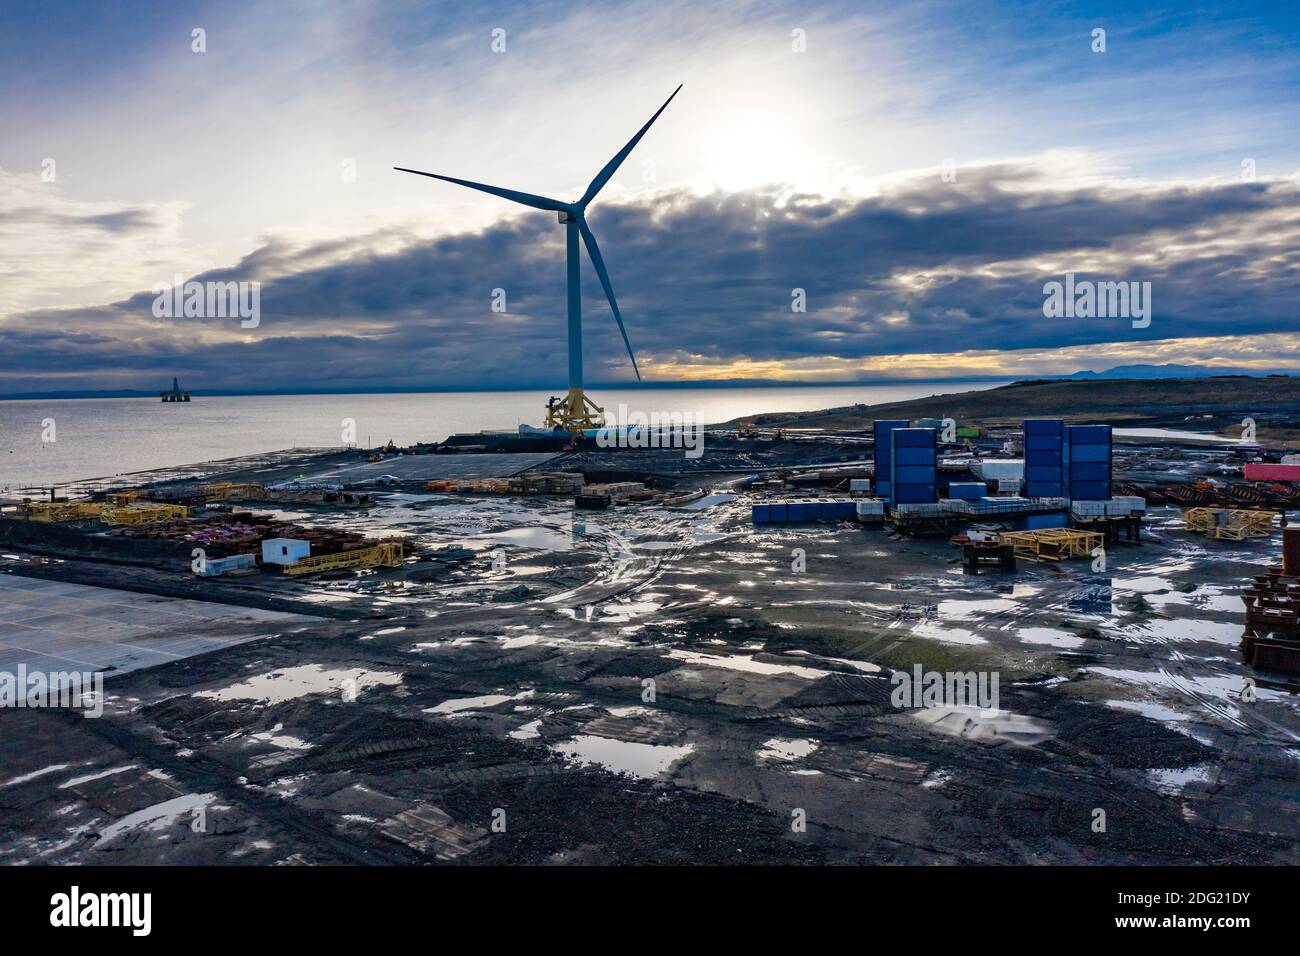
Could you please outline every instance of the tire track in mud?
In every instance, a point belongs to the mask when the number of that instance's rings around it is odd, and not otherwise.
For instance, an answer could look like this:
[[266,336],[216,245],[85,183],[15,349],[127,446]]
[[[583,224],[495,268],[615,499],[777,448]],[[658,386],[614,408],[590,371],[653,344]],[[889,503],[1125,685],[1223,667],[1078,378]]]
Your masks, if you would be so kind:
[[358,864],[412,865],[432,862],[428,857],[399,845],[373,844],[361,845],[355,839],[342,836],[334,828],[291,802],[269,793],[261,793],[240,784],[234,779],[243,772],[196,751],[186,758],[178,757],[149,739],[116,724],[109,718],[82,723],[80,717],[55,711],[54,715],[89,731],[129,757],[153,768],[164,770],[182,783],[190,793],[211,792],[240,806],[254,818],[297,835],[314,851],[333,856],[339,862]]
[[596,575],[587,583],[544,599],[541,603],[545,605],[576,608],[601,605],[644,589],[658,581],[666,569],[693,549],[722,539],[706,542],[692,540],[686,529],[698,512],[661,512],[636,531],[634,538],[662,542],[680,535],[672,547],[659,549],[649,554],[636,554],[637,542],[616,530],[601,528],[594,534],[590,531],[584,532],[585,537],[598,538],[605,551],[605,558],[598,567]]

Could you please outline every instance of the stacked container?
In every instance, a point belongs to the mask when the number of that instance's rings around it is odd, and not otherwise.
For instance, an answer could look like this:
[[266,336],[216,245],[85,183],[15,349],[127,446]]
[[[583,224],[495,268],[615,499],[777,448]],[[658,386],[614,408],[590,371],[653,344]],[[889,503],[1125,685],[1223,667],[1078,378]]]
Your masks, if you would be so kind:
[[873,450],[874,472],[877,497],[890,498],[890,484],[892,469],[891,445],[890,434],[893,429],[906,428],[911,424],[905,420],[876,420],[873,424],[874,446]]
[[752,522],[756,524],[764,524],[834,520],[854,520],[858,513],[857,502],[850,499],[807,499],[801,500],[763,502],[753,503],[751,511]]
[[891,445],[891,463],[889,499],[892,505],[937,502],[937,474],[936,433],[934,429],[901,427],[892,429],[889,433]]
[[1064,452],[1065,428],[1062,419],[1025,419],[1024,423],[1025,479],[1024,493],[1028,497],[1061,497],[1064,493]]
[[969,500],[977,500],[988,495],[987,485],[981,482],[952,482],[949,486],[948,492],[950,499]]
[[1072,500],[1091,501],[1108,500],[1111,496],[1111,427],[1107,425],[1071,425],[1066,428],[1064,451],[1065,465],[1065,494]]

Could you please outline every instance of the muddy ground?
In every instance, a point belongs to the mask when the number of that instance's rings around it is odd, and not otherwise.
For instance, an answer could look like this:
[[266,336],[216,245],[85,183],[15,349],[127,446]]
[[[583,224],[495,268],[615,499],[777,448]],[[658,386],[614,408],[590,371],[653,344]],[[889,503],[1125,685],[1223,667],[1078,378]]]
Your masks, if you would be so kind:
[[[1102,572],[1085,560],[965,574],[956,548],[941,540],[893,539],[885,529],[848,524],[752,527],[746,498],[720,494],[689,509],[631,508],[575,516],[568,502],[392,493],[369,511],[292,510],[294,520],[407,536],[421,554],[448,542],[471,546],[477,557],[453,568],[415,559],[401,568],[310,579],[201,580],[172,571],[53,558],[38,566],[9,550],[3,571],[296,611],[311,615],[266,639],[108,679],[106,715],[96,720],[57,710],[0,711],[0,860],[10,863],[1138,863],[1300,863],[1300,711],[1295,693],[1264,684],[1242,697],[1250,671],[1240,662],[1241,583],[1278,559],[1278,541],[1214,542],[1185,533],[1175,509],[1154,509],[1145,544],[1114,547]],[[998,675],[997,708],[895,707],[891,674],[921,669]]]

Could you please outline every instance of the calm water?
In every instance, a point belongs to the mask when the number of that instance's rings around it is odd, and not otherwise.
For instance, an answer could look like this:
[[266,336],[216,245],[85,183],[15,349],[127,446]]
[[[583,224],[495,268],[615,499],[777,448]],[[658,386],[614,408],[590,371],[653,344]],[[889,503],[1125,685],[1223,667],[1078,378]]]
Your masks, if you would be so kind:
[[[0,401],[0,490],[116,475],[301,446],[342,446],[342,420],[354,419],[359,445],[441,440],[452,433],[515,428],[521,423],[540,425],[548,392],[518,392],[196,397],[191,403],[166,404],[151,398]],[[593,395],[612,414],[621,402],[642,412],[691,412],[712,423],[765,412],[814,410],[857,403],[871,404],[994,387],[995,383],[918,383],[851,387],[829,387],[597,390]],[[42,442],[43,421],[54,419],[54,442]]]

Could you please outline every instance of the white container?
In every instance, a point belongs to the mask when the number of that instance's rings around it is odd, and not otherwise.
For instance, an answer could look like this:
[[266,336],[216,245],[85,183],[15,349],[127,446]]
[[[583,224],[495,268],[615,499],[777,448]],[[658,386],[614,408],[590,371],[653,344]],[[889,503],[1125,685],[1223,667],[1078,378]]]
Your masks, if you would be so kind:
[[864,478],[851,478],[849,481],[849,490],[852,492],[869,492],[871,489],[871,480]]
[[858,521],[866,522],[883,520],[885,516],[885,504],[883,500],[874,499],[857,500],[855,504]]
[[256,556],[252,554],[238,554],[221,558],[208,558],[203,561],[202,568],[197,573],[203,576],[213,577],[221,575],[233,570],[256,568]]
[[986,481],[1005,479],[1023,481],[1025,466],[1024,459],[984,459],[972,461],[970,469],[980,479]]
[[310,556],[310,544],[307,540],[276,538],[262,541],[262,562],[283,565],[291,565],[302,559]]
[[938,516],[944,514],[945,510],[940,502],[920,502],[918,503],[904,503],[895,505],[894,511],[902,515],[925,516]]
[[1144,512],[1146,508],[1146,499],[1140,496],[1115,496],[1109,502],[1112,510],[1108,513],[1123,515],[1132,512]]

